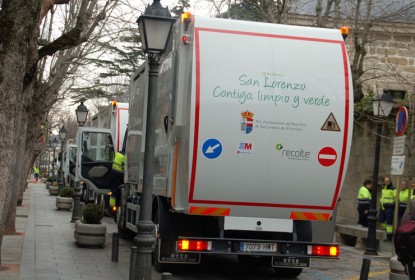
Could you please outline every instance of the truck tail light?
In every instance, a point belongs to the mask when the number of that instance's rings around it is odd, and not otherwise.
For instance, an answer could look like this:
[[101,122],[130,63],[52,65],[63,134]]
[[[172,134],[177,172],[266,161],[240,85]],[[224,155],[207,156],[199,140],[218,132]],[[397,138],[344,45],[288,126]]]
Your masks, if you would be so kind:
[[182,240],[178,240],[177,247],[178,250],[183,251],[207,251],[211,250],[211,242],[209,241],[196,240],[192,240],[180,239]]
[[340,249],[339,246],[325,245],[311,245],[313,246],[308,246],[308,254],[310,255],[324,257],[338,257],[340,253]]
[[194,41],[193,40],[192,36],[185,34],[183,35],[182,36],[182,41],[184,45],[190,44]]

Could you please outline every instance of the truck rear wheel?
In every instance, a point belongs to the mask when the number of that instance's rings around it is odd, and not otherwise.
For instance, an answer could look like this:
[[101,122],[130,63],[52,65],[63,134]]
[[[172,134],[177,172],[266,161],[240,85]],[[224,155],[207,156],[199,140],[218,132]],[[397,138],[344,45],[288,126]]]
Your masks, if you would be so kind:
[[136,233],[126,227],[126,218],[127,220],[126,213],[126,209],[125,211],[126,206],[120,206],[116,214],[115,219],[120,237],[127,240],[131,240],[135,237]]
[[275,267],[274,269],[276,273],[279,277],[291,278],[295,278],[299,276],[302,272],[302,269],[300,268],[287,268]]

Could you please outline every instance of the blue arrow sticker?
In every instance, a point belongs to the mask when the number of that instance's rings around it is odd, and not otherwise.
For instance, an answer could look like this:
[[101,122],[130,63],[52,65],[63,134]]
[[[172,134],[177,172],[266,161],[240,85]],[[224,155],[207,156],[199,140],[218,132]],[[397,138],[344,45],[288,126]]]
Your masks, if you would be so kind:
[[207,139],[204,143],[202,147],[202,151],[205,157],[209,159],[214,159],[220,156],[222,152],[222,145],[219,140],[211,138],[212,139]]

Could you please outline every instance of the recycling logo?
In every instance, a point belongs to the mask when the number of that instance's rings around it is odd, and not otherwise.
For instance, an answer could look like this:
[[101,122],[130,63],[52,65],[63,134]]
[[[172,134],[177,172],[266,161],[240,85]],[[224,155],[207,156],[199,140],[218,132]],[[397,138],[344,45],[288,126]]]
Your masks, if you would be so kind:
[[281,144],[276,144],[276,150],[280,151],[281,150],[283,149],[283,145]]

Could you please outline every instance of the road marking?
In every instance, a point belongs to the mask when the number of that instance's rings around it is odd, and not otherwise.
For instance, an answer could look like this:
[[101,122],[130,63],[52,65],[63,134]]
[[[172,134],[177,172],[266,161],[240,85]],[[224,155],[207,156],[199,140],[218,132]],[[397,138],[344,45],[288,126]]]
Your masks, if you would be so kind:
[[[390,272],[390,269],[382,271],[381,271],[369,273],[369,275],[367,276],[371,277],[380,275],[385,274]],[[360,278],[360,276],[356,276],[351,278],[345,279],[348,280],[359,280]]]

